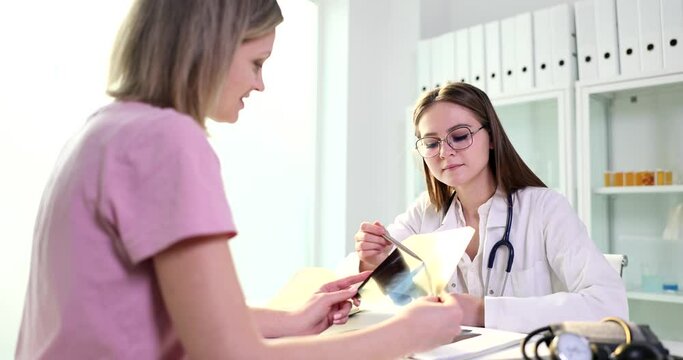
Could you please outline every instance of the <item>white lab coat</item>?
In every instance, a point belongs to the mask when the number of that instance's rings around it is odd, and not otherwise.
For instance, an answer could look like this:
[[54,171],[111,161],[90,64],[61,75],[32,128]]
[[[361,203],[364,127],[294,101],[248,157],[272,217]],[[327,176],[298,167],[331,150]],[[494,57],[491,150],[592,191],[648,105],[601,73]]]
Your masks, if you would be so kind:
[[[518,191],[513,196],[513,218],[510,235],[510,240],[514,247],[514,263],[503,296],[485,296],[485,327],[526,332],[554,323],[565,321],[597,321],[610,315],[628,319],[628,307],[624,284],[618,273],[613,269],[590,238],[584,225],[566,199],[560,194],[550,189],[529,187]],[[460,206],[455,199],[444,216],[436,212],[425,191],[406,212],[400,215],[386,228],[399,242],[411,235],[451,229],[461,226],[456,216]],[[481,275],[485,283],[486,266],[491,248],[503,236],[507,217],[507,200],[503,191],[499,190],[494,194],[487,216],[481,217],[479,233],[485,235],[480,241],[480,252],[483,251]],[[502,288],[507,252],[504,248],[498,250],[489,286],[498,294]],[[353,253],[347,260],[345,267],[354,266],[358,272],[358,259]],[[457,288],[448,290],[458,293]]]

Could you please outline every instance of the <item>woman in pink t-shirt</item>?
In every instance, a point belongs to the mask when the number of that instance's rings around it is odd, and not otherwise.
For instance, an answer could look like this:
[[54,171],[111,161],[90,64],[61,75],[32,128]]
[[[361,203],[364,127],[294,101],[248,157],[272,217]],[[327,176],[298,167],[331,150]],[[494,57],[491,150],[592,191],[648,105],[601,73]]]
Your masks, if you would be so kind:
[[92,115],[81,131],[64,150],[44,194],[36,223],[30,278],[16,355],[20,359],[47,358],[221,358],[394,358],[449,342],[460,332],[461,310],[452,296],[416,301],[395,317],[373,327],[338,336],[299,336],[317,334],[335,323],[345,323],[355,291],[350,286],[365,279],[367,273],[325,284],[299,311],[289,312],[248,308],[238,282],[227,241],[237,233],[222,185],[218,160],[208,143],[204,128],[205,117],[233,124],[249,92],[264,90],[261,67],[270,54],[281,13],[275,0],[140,0],[135,3],[115,45],[109,93],[117,100]]

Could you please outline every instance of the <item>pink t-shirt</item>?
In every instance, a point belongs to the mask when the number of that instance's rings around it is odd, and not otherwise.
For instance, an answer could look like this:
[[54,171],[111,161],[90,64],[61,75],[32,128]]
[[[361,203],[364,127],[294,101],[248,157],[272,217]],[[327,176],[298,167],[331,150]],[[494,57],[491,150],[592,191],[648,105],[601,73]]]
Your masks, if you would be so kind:
[[209,144],[204,130],[190,117],[169,109],[162,109],[135,102],[115,102],[92,115],[78,136],[67,145],[45,190],[35,226],[31,270],[16,356],[20,359],[163,359],[184,357],[184,351],[174,331],[158,288],[151,258],[181,240],[201,235],[218,234],[235,235],[235,227],[222,184],[219,161]]

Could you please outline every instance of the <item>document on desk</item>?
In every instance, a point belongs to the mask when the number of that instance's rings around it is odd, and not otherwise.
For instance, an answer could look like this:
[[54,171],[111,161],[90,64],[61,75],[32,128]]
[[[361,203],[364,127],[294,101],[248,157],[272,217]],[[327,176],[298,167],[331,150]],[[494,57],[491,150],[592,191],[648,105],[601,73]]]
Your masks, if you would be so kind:
[[464,360],[477,358],[495,353],[511,347],[519,347],[526,334],[501,330],[463,326],[463,333],[452,343],[438,347],[429,351],[413,354],[409,359],[422,360]]

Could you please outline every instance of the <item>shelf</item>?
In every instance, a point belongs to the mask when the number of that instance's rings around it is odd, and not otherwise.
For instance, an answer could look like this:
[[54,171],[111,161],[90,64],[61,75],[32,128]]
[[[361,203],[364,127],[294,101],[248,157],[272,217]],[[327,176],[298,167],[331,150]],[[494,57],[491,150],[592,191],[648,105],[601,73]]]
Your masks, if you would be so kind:
[[627,294],[628,299],[661,302],[683,304],[683,293],[680,292],[676,293],[656,293],[646,292],[632,291],[628,291]]
[[612,187],[604,187],[596,188],[592,191],[596,194],[608,195],[625,194],[639,194],[662,193],[683,193],[683,185],[663,185],[661,186],[634,186]]

